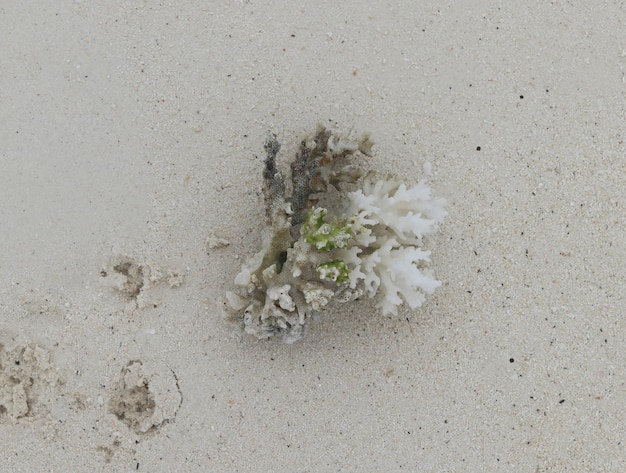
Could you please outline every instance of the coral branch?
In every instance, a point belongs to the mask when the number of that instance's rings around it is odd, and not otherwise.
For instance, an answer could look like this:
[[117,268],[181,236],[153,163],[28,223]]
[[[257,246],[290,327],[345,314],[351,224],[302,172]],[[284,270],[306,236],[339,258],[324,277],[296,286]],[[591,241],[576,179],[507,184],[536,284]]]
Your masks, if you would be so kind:
[[[429,271],[430,252],[422,249],[423,237],[433,233],[445,216],[444,199],[431,199],[430,188],[422,181],[410,188],[394,180],[366,179],[363,189],[345,194],[340,187],[341,182],[355,183],[364,175],[362,166],[351,161],[364,155],[371,155],[373,143],[367,134],[357,140],[346,139],[320,126],[312,138],[303,140],[291,166],[292,195],[287,195],[284,178],[275,163],[281,147],[275,135],[270,135],[265,144],[266,157],[263,170],[265,203],[269,226],[265,235],[263,249],[247,262],[235,279],[237,290],[226,294],[226,308],[235,319],[242,322],[246,332],[262,339],[279,335],[289,344],[304,336],[308,322],[332,301],[347,302],[367,293],[370,297],[383,293],[377,304],[384,314],[396,313],[398,306],[405,302],[412,308],[419,307],[424,300],[424,293],[431,294],[440,284]],[[312,205],[318,200],[317,195],[328,191],[331,185],[348,201],[347,215],[339,215],[342,204],[328,209]]]

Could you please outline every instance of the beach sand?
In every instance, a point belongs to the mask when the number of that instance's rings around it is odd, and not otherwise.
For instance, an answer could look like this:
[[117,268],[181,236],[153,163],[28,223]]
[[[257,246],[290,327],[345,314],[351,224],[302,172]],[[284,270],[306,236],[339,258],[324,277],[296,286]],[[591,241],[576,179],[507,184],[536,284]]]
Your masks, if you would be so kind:
[[[364,2],[206,2],[88,1],[38,2],[30,0],[0,6],[0,220],[0,472],[600,472],[626,471],[626,319],[623,312],[626,292],[626,11],[623,2]],[[431,241],[432,266],[443,285],[416,311],[403,307],[395,317],[381,317],[372,299],[331,307],[301,342],[257,341],[221,319],[220,300],[245,260],[259,249],[264,217],[262,194],[263,145],[270,132],[283,144],[279,164],[286,167],[303,137],[321,123],[342,132],[370,132],[375,145],[369,168],[398,175],[410,185],[426,176],[436,196],[447,198],[449,216]]]

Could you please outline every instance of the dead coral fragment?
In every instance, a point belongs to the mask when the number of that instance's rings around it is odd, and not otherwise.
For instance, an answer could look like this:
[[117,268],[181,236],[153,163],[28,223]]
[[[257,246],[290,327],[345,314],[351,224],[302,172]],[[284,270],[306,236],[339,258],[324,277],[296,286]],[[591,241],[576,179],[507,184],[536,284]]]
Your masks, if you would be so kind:
[[267,338],[277,335],[282,336],[284,341],[290,343],[304,336],[307,322],[343,287],[347,287],[349,269],[334,260],[334,250],[346,247],[351,235],[348,223],[328,223],[323,220],[328,210],[321,208],[312,209],[315,194],[328,191],[330,185],[338,189],[341,182],[354,183],[364,175],[363,169],[353,161],[362,154],[360,149],[370,152],[372,144],[367,135],[355,141],[340,137],[323,127],[319,127],[314,136],[303,140],[291,168],[291,195],[286,195],[285,180],[276,166],[276,158],[281,146],[272,134],[265,144],[264,192],[269,228],[265,235],[263,249],[249,261],[235,279],[238,290],[226,294],[228,310],[239,320],[243,320],[245,331],[259,338]]
[[[340,136],[323,127],[318,127],[315,136],[302,141],[291,168],[291,192],[288,196],[285,180],[275,164],[280,147],[275,135],[270,136],[265,145],[267,155],[263,175],[265,181],[264,192],[268,225],[262,250],[247,262],[235,279],[237,290],[226,294],[226,309],[235,319],[242,322],[246,332],[261,339],[279,335],[289,344],[304,336],[308,322],[333,300],[348,302],[366,293],[372,298],[380,287],[385,295],[378,305],[384,313],[396,313],[396,307],[406,301],[412,309],[421,305],[425,293],[430,293],[439,285],[427,267],[430,261],[430,252],[421,249],[423,236],[433,232],[445,215],[443,199],[431,199],[429,187],[423,182],[409,189],[394,180],[367,180],[364,190],[347,193],[340,183],[355,183],[366,173],[356,159],[371,154],[372,143],[367,135],[355,140]],[[317,207],[321,193],[329,192],[332,186],[348,205],[346,216],[331,208]]]

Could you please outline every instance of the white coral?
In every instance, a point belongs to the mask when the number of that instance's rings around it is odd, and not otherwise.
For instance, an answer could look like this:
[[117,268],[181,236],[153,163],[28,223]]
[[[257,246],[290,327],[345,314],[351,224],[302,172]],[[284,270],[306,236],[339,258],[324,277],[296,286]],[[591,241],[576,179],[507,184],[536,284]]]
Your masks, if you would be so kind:
[[378,304],[384,314],[397,313],[397,307],[404,301],[412,308],[420,307],[424,300],[424,293],[432,293],[441,283],[434,279],[427,267],[430,261],[430,252],[421,248],[423,236],[433,233],[447,213],[444,209],[445,199],[431,199],[430,189],[423,180],[411,188],[393,181],[367,182],[363,191],[359,190],[348,194],[350,202],[348,213],[354,215],[355,246],[340,252],[341,258],[351,266],[350,287],[354,288],[362,282],[369,296],[373,297],[381,287],[383,295]]
[[267,289],[267,301],[277,301],[281,309],[291,312],[295,311],[295,304],[293,300],[289,294],[289,290],[291,289],[291,285],[287,284],[282,286],[275,286]]
[[403,244],[421,244],[422,236],[435,232],[438,225],[447,214],[444,209],[445,199],[432,199],[430,187],[423,180],[409,189],[404,185],[392,180],[380,180],[374,183],[366,182],[363,191],[359,190],[348,194],[351,205],[348,213],[356,215],[359,223],[376,231],[387,233],[385,226],[392,230],[396,235],[399,242]]

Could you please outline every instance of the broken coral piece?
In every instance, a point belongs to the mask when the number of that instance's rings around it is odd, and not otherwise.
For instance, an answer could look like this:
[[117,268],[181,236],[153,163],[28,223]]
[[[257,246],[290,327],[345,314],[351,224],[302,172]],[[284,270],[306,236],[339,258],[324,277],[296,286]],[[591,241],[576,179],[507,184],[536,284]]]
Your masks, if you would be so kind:
[[[262,249],[247,262],[235,278],[236,289],[226,293],[225,307],[229,315],[243,324],[245,332],[262,339],[280,336],[287,343],[292,343],[304,336],[309,322],[318,316],[331,301],[348,302],[366,294],[370,297],[378,297],[378,306],[384,314],[396,314],[398,306],[405,302],[414,310],[440,285],[429,268],[431,253],[423,248],[423,238],[435,232],[446,215],[444,199],[431,198],[431,189],[423,180],[411,188],[393,178],[377,180],[371,172],[363,180],[363,189],[348,192],[341,184],[357,184],[366,174],[359,159],[371,155],[373,144],[368,135],[355,139],[345,137],[319,126],[314,136],[303,140],[291,168],[291,193],[287,195],[287,186],[282,174],[275,165],[280,146],[275,135],[270,136],[265,146],[267,156],[263,173],[267,223]],[[318,205],[323,196],[336,189],[334,199],[324,199],[326,207]]]

